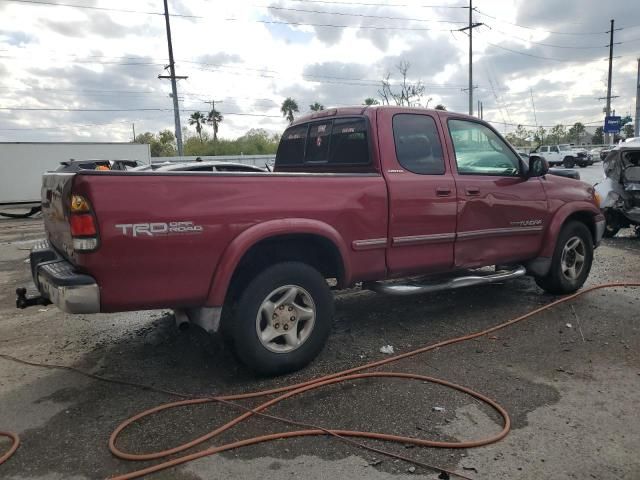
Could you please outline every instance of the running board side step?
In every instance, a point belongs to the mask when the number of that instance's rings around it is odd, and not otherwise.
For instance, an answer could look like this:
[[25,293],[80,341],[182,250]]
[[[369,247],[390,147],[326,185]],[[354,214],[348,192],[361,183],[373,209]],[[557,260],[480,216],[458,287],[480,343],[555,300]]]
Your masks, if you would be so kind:
[[485,275],[476,275],[456,277],[439,283],[431,283],[427,284],[413,283],[407,284],[387,282],[374,282],[363,286],[378,293],[400,296],[404,296],[434,292],[459,288],[477,285],[488,284],[523,277],[526,273],[526,268],[523,266],[517,266],[513,270],[499,271]]

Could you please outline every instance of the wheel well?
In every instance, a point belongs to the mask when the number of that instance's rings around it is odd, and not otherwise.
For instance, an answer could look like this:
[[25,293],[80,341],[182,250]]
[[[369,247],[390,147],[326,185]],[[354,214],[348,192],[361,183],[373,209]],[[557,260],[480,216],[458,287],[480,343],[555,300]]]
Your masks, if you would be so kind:
[[251,280],[258,274],[270,266],[286,261],[297,261],[308,264],[316,269],[326,278],[335,278],[338,286],[342,286],[344,278],[344,266],[339,250],[332,241],[322,236],[310,234],[294,234],[277,236],[262,240],[251,247],[244,255],[236,268],[231,280],[227,295],[227,301],[236,299]]
[[597,237],[594,215],[590,212],[582,211],[578,211],[580,212],[575,212],[568,216],[564,223],[565,225],[570,221],[574,220],[585,224],[591,233],[594,244],[596,243],[596,235]]

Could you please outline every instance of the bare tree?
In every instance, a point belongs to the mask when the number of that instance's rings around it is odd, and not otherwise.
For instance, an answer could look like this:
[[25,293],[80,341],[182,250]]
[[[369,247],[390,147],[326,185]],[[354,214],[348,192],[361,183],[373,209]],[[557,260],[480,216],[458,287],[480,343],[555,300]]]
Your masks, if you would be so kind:
[[410,63],[406,61],[401,61],[396,67],[401,76],[401,81],[399,85],[400,90],[394,89],[390,80],[391,74],[387,73],[381,81],[381,90],[377,91],[382,100],[382,103],[388,105],[393,101],[397,106],[413,106],[418,105],[421,99],[424,94],[425,88],[421,80],[414,82],[408,81],[408,72],[410,68]]

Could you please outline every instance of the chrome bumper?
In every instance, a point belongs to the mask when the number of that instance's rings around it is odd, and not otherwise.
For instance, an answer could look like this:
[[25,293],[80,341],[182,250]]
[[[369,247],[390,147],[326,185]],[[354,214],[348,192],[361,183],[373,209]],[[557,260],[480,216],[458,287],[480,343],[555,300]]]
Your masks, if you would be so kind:
[[36,245],[31,251],[30,258],[33,280],[41,295],[47,298],[61,310],[68,313],[83,314],[96,313],[100,312],[100,296],[99,287],[94,278],[88,275],[75,272],[73,265],[64,259],[52,248],[48,242],[43,242]]

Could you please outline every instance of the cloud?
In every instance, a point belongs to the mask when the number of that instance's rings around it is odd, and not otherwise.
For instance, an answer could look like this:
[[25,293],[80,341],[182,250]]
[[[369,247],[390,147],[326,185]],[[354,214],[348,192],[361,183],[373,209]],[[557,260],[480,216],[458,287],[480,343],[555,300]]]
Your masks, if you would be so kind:
[[[83,38],[90,35],[94,35],[106,38],[118,38],[135,34],[136,30],[127,25],[121,24],[114,21],[105,13],[99,12],[86,15],[86,19],[76,21],[64,20],[42,19],[40,22],[43,27],[66,37]],[[146,25],[140,25],[139,28],[147,31]]]

